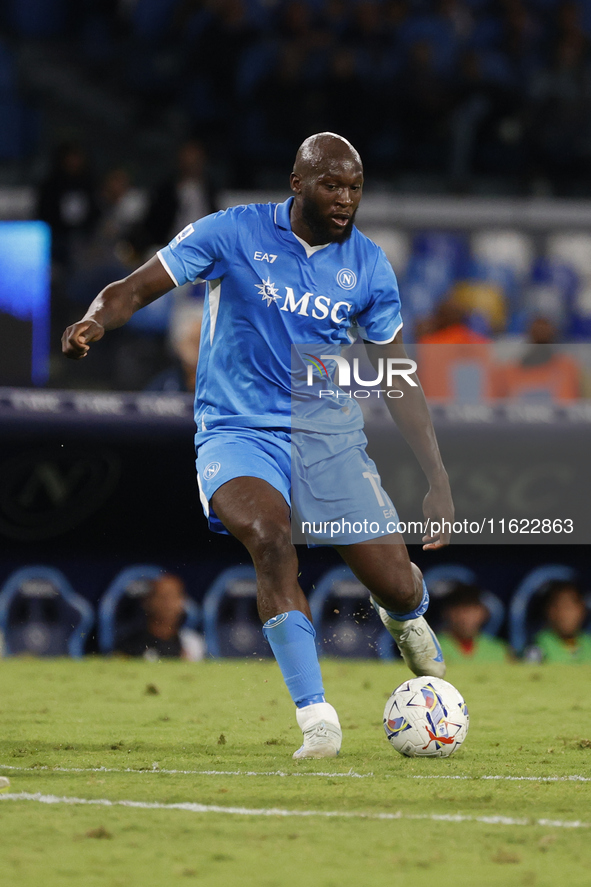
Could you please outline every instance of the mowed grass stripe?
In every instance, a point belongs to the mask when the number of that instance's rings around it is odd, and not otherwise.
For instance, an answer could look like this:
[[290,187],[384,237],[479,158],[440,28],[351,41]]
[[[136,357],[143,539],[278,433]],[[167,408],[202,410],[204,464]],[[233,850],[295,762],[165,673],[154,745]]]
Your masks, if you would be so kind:
[[545,818],[533,819],[500,815],[480,816],[460,814],[408,814],[401,811],[391,812],[374,812],[302,810],[291,810],[279,808],[255,808],[206,805],[193,802],[167,803],[126,800],[92,799],[22,792],[0,795],[0,802],[18,801],[35,802],[48,805],[62,804],[69,805],[84,805],[106,807],[124,807],[147,810],[175,810],[187,812],[247,816],[276,817],[313,817],[374,820],[406,820],[457,823],[475,822],[490,825],[519,826],[537,826],[572,829],[589,828],[591,824],[580,820],[561,820]]
[[191,770],[158,768],[114,768],[106,767],[84,768],[41,765],[29,767],[14,765],[0,764],[0,770],[21,772],[98,773],[108,773],[148,775],[152,774],[236,777],[272,777],[285,778],[289,777],[379,779],[453,780],[466,781],[500,781],[546,783],[561,782],[569,782],[590,783],[591,778],[580,775],[546,776],[492,775],[413,774],[393,774],[357,773],[351,770],[346,772],[318,771],[303,772],[228,770]]

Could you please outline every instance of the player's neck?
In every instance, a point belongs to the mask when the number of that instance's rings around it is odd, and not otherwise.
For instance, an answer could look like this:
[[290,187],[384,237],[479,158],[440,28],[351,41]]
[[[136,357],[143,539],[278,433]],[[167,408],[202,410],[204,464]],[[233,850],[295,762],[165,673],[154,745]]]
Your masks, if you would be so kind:
[[327,240],[317,237],[302,217],[300,210],[295,200],[290,211],[290,222],[292,232],[311,247],[325,245]]

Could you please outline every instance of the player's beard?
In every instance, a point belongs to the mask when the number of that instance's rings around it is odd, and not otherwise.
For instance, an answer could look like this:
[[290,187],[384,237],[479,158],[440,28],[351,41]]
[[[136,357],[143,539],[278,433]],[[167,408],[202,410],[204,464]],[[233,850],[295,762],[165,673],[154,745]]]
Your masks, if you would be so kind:
[[345,228],[337,233],[331,230],[325,217],[321,214],[315,201],[310,197],[304,197],[302,201],[302,207],[301,211],[303,220],[308,227],[312,234],[314,239],[320,244],[335,242],[341,243],[347,240],[351,235],[357,210],[353,212],[350,219]]

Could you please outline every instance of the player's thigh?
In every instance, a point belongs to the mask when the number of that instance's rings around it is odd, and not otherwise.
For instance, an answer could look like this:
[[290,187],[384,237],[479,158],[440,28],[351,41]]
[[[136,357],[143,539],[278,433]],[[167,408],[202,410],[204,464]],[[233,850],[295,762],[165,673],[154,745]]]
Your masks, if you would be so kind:
[[290,519],[290,509],[283,495],[268,482],[258,477],[240,476],[226,482],[216,490],[212,497],[211,502],[216,514],[230,533],[249,547],[254,541],[271,542],[279,537],[290,537],[291,530]]
[[253,429],[224,429],[197,435],[197,468],[201,499],[212,529],[216,529],[220,524],[243,542],[254,533],[262,534],[274,526],[287,533],[289,526],[290,498],[290,448],[288,435]]

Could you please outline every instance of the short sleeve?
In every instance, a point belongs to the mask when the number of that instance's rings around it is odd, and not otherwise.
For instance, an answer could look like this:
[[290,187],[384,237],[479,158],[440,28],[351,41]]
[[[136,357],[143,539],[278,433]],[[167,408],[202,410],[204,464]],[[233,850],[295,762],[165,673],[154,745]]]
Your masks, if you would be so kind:
[[400,300],[398,286],[395,274],[383,250],[378,247],[378,254],[372,275],[369,282],[370,296],[368,304],[357,316],[358,331],[362,338],[375,344],[387,344],[393,341],[396,335],[403,325],[400,308]]
[[236,239],[236,225],[234,215],[229,209],[205,217],[187,226],[165,247],[156,254],[176,286],[198,279],[208,280],[220,277],[225,269],[228,257],[232,254]]

